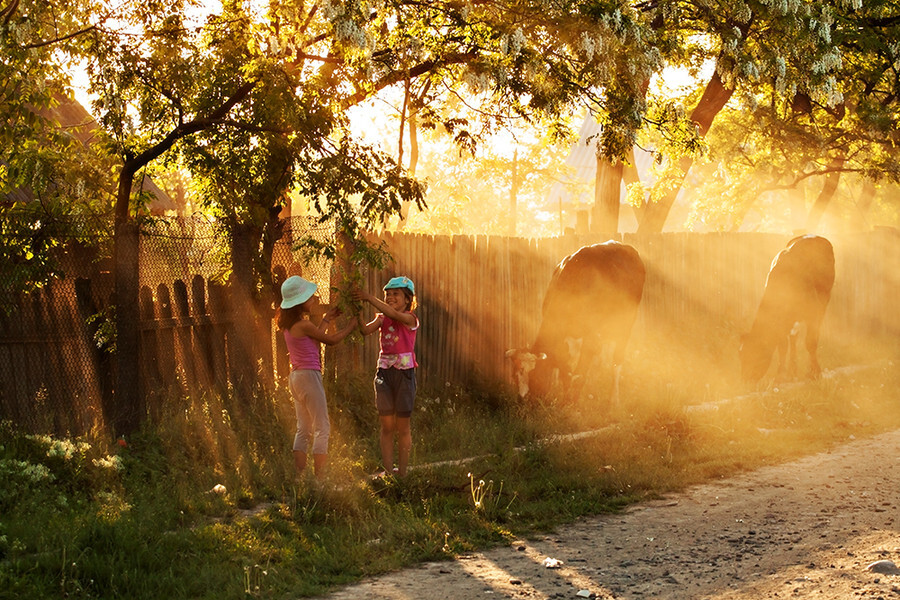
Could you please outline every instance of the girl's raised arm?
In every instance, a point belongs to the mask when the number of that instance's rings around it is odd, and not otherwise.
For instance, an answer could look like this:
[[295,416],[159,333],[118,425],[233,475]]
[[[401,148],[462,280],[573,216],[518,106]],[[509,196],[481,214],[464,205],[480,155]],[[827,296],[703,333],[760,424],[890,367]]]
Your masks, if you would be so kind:
[[342,328],[336,331],[330,331],[332,323],[325,317],[320,325],[316,325],[310,321],[306,320],[299,321],[292,326],[290,334],[296,337],[306,336],[327,345],[333,345],[338,343],[344,339],[357,325],[356,320],[351,320]]
[[373,294],[359,290],[353,294],[357,299],[366,301],[373,305],[378,311],[395,321],[400,322],[411,328],[415,328],[418,322],[414,314],[407,312],[402,312],[398,311]]

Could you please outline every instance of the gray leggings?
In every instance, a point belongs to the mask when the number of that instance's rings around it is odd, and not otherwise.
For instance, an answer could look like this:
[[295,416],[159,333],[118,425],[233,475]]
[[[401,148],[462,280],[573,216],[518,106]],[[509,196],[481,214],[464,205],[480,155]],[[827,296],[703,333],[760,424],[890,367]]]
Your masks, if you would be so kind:
[[297,423],[293,446],[293,451],[307,452],[310,439],[313,439],[312,454],[327,454],[329,436],[330,432],[330,424],[321,372],[317,370],[293,370],[290,375],[289,384],[294,401]]

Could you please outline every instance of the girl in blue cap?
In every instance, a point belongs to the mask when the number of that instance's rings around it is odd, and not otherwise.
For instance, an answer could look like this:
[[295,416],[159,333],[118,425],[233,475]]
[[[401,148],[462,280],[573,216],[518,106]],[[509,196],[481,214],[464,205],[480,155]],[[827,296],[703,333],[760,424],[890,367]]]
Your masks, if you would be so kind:
[[289,386],[294,400],[297,426],[293,444],[293,456],[298,475],[302,475],[306,469],[309,444],[312,439],[313,468],[316,478],[321,479],[325,470],[330,429],[330,423],[321,372],[321,359],[320,348],[322,343],[330,345],[340,342],[357,326],[353,319],[343,328],[335,331],[333,324],[340,311],[336,309],[329,310],[320,320],[317,315],[321,314],[320,302],[316,292],[318,285],[298,276],[291,276],[281,285],[282,299],[277,318],[278,326],[283,332],[289,354],[292,369],[289,380]]
[[414,349],[419,322],[414,312],[416,305],[414,284],[407,276],[391,278],[384,287],[384,301],[359,289],[355,294],[356,299],[366,301],[378,310],[373,320],[368,323],[359,322],[361,333],[367,335],[380,329],[380,350],[374,384],[380,427],[380,446],[385,473],[393,473],[394,443],[397,439],[397,473],[401,478],[406,475],[412,442],[410,424],[416,391],[416,359]]

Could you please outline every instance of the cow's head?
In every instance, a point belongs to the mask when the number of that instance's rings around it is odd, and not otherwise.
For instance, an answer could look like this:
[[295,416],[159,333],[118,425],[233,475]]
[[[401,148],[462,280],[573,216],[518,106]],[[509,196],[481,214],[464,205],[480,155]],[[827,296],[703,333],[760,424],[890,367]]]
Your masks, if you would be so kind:
[[756,383],[761,379],[768,369],[771,361],[771,350],[767,351],[765,345],[756,337],[749,334],[745,334],[741,336],[739,352],[742,379],[748,383]]
[[523,398],[528,395],[530,388],[529,383],[530,375],[540,361],[546,360],[547,355],[543,353],[534,353],[526,349],[511,349],[506,352],[506,357],[511,359],[513,366],[513,377],[517,387],[519,396]]

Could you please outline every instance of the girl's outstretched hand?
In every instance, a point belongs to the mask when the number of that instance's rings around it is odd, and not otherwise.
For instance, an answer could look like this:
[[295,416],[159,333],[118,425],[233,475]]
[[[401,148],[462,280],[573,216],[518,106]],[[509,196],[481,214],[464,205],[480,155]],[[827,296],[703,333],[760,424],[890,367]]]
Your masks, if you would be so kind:
[[357,288],[352,290],[351,294],[354,300],[368,302],[370,301],[371,295],[367,292],[361,289]]

